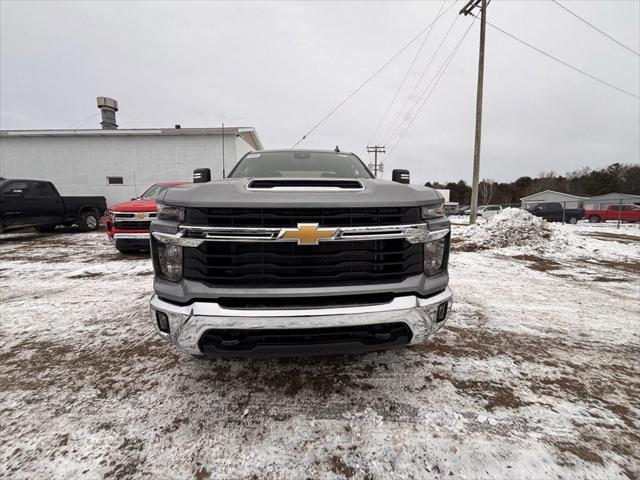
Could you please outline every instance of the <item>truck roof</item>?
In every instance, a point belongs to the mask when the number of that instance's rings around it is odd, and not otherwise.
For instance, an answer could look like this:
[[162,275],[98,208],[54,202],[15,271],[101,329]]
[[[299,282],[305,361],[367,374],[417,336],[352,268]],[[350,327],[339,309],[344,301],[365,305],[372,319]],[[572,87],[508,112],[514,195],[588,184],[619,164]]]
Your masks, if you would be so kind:
[[36,182],[43,182],[54,183],[49,180],[39,179],[16,178],[10,178],[0,177],[0,183],[2,183],[11,181],[15,181]]
[[157,182],[152,185],[174,186],[188,184],[193,182],[187,181],[160,181],[162,182]]
[[321,153],[328,153],[350,155],[356,155],[352,152],[346,151],[342,151],[336,152],[335,150],[315,149],[264,149],[262,150],[255,150],[247,153],[261,153],[298,152]]

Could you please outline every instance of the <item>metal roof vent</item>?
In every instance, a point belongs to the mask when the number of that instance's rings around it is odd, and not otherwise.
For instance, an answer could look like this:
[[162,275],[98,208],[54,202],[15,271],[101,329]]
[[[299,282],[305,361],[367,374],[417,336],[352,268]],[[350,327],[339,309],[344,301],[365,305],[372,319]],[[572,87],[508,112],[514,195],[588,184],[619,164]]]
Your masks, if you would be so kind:
[[97,97],[97,107],[101,110],[102,118],[101,124],[103,129],[117,129],[116,118],[115,114],[118,110],[118,102],[114,99],[107,97]]

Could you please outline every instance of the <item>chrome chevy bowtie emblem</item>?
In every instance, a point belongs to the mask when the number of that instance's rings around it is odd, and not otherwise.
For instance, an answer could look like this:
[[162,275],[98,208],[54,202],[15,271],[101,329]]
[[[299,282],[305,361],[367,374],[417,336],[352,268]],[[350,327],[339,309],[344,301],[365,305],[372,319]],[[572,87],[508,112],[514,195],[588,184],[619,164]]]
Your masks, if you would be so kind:
[[318,245],[320,240],[333,240],[336,236],[339,230],[336,228],[320,228],[318,223],[298,223],[296,228],[285,228],[281,230],[278,238],[292,240],[297,240],[297,245]]

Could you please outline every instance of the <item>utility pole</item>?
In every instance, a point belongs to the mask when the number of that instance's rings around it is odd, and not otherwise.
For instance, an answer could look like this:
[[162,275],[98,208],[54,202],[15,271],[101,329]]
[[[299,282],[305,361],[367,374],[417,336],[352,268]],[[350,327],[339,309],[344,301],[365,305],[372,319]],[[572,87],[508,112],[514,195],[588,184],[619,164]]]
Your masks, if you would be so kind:
[[222,122],[222,178],[224,179],[226,178],[225,165],[225,139],[224,122]]
[[482,110],[483,88],[484,64],[485,39],[486,25],[486,9],[490,0],[469,0],[467,4],[460,10],[459,14],[467,15],[472,14],[473,10],[480,5],[481,17],[479,52],[478,77],[477,86],[475,139],[473,166],[472,189],[470,216],[470,224],[476,224],[478,201],[478,192],[480,161],[481,137]]
[[378,153],[386,153],[385,150],[385,146],[377,146],[377,145],[372,147],[368,146],[367,147],[367,152],[370,153],[374,153],[374,168],[373,166],[374,176],[377,178],[378,173],[380,170],[378,163]]

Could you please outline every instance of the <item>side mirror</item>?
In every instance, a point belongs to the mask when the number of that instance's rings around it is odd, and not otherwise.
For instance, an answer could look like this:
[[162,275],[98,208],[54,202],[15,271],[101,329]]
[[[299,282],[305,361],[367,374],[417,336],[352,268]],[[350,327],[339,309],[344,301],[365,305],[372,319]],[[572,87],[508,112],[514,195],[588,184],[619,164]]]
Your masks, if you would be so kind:
[[193,183],[203,183],[210,182],[211,180],[211,172],[209,168],[198,168],[193,171]]
[[394,169],[392,172],[392,181],[404,184],[409,184],[410,182],[410,173],[408,170],[402,169]]

